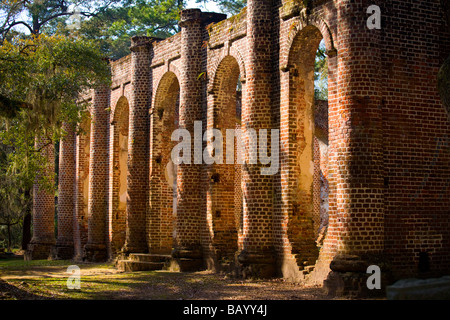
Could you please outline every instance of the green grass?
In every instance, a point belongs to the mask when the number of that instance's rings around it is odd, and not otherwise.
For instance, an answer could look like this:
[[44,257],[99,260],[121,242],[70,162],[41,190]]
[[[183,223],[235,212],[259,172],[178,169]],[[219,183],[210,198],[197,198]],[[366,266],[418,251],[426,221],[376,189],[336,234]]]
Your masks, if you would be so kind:
[[[104,263],[100,264],[88,264],[76,262],[69,260],[42,260],[24,261],[23,257],[11,256],[0,258],[0,276],[8,276],[7,281],[12,285],[42,298],[71,299],[112,299],[118,291],[129,290],[132,286],[141,283],[132,279],[137,275],[131,274],[123,274],[110,275],[101,273],[93,275],[83,276],[83,270],[93,269],[92,268],[105,270],[114,268],[113,265]],[[69,274],[65,275],[65,269],[71,265],[78,265],[81,270],[81,289],[76,289],[72,290],[67,288],[67,281]],[[48,272],[48,267],[51,267],[51,273]],[[17,279],[14,275],[20,275]]]
[[24,281],[23,279],[17,279],[7,280],[12,284],[19,287],[26,286],[26,290],[42,297],[58,299],[113,299],[115,295],[117,295],[119,291],[130,290],[137,284],[125,278],[123,282],[118,279],[104,279],[103,277],[93,276],[81,278],[81,289],[69,289],[67,286],[67,277],[61,278],[29,278]]
[[[172,296],[179,280],[180,274],[175,273],[155,271],[128,273],[112,273],[108,272],[102,273],[101,270],[115,269],[113,265],[104,263],[100,264],[84,263],[75,262],[70,260],[42,260],[24,261],[22,257],[8,256],[0,260],[0,276],[5,276],[10,284],[39,298],[62,299],[115,299],[119,298],[127,299],[136,298],[136,291],[142,291],[149,286],[159,288],[151,298],[164,299]],[[65,270],[70,265],[78,265],[81,270],[81,289],[69,289],[66,284],[69,274],[65,275]],[[188,286],[195,285],[197,279],[187,279]],[[89,269],[94,269],[95,273],[88,273]]]
[[[180,274],[150,271],[142,272],[107,275],[103,274],[83,276],[83,271],[81,277],[81,289],[68,289],[67,284],[67,277],[32,277],[12,279],[8,279],[9,283],[17,287],[42,298],[59,299],[94,299],[98,300],[111,299],[135,299],[139,292],[145,292],[146,288],[152,287],[154,291],[152,295],[152,299],[167,299],[174,296],[177,286],[179,280]],[[186,296],[179,296],[183,298],[189,298]]]
[[25,270],[29,269],[33,267],[43,267],[64,266],[77,265],[81,268],[93,268],[91,267],[108,269],[114,267],[110,264],[105,263],[99,264],[88,264],[77,262],[70,260],[38,260],[26,261],[21,257],[8,257],[6,258],[0,258],[0,270]]
[[67,265],[68,266],[72,264],[70,260],[42,260],[24,261],[23,258],[17,258],[13,257],[13,258],[0,259],[0,270],[25,270],[31,267],[35,267],[58,266],[63,266]]

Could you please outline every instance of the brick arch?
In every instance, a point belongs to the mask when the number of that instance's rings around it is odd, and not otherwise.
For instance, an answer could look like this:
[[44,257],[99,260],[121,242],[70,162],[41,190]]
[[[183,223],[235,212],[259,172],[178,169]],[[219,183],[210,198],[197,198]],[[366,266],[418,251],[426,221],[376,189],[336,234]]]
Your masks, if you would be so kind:
[[[128,108],[129,111],[129,105],[128,98],[125,96],[121,96],[117,101],[114,107],[113,114],[111,118],[112,119],[112,123],[113,125],[117,122],[121,120],[123,114],[122,114],[125,108]],[[127,117],[129,118],[129,114],[128,113]]]
[[217,77],[217,73],[220,69],[219,68],[223,63],[224,59],[227,59],[231,57],[235,59],[239,68],[239,72],[241,77],[241,81],[245,84],[246,76],[246,69],[244,60],[239,50],[232,46],[227,50],[222,50],[216,62],[214,63],[208,76],[209,79],[213,79],[213,81],[209,82],[208,91],[210,92],[214,91],[215,81],[221,77]]
[[166,86],[170,83],[175,79],[177,79],[178,83],[180,78],[181,80],[180,73],[176,64],[170,63],[167,68],[166,72],[164,72],[157,78],[155,87],[156,89],[152,98],[152,101],[150,113],[152,113],[157,103],[156,99],[160,99],[164,96],[164,92],[166,92],[167,91]]
[[333,37],[330,29],[326,22],[322,19],[320,15],[316,14],[307,15],[303,13],[293,21],[289,28],[289,32],[288,39],[285,46],[283,51],[287,54],[282,55],[281,65],[281,69],[285,71],[290,68],[291,57],[290,53],[292,49],[295,45],[294,42],[298,37],[298,35],[303,33],[305,28],[312,27],[316,27],[320,32],[324,41],[328,56],[334,56],[336,53],[336,49],[334,45]]
[[[283,155],[285,166],[282,170],[282,180],[288,181],[283,192],[287,198],[282,210],[287,223],[285,239],[290,248],[286,260],[291,259],[302,276],[310,272],[319,257],[319,248],[316,242],[324,237],[326,229],[322,228],[323,225],[328,226],[325,213],[320,217],[320,204],[316,201],[320,194],[321,182],[324,186],[324,190],[328,191],[328,165],[326,160],[328,156],[328,148],[327,131],[324,135],[321,129],[320,139],[318,140],[320,126],[316,123],[320,118],[317,112],[318,108],[314,96],[314,64],[317,50],[323,37],[322,31],[314,24],[310,23],[297,31],[293,39],[287,56],[288,66],[287,72],[288,86],[288,112],[282,116],[282,127],[288,125],[289,130],[285,138],[289,140],[288,152]],[[324,142],[324,147],[320,149],[320,140]],[[328,111],[326,103],[325,107],[326,119]],[[322,119],[321,125],[327,128],[322,122],[327,121]],[[321,229],[324,234],[318,234]]]
[[116,255],[125,244],[126,230],[126,217],[127,197],[128,154],[129,116],[130,111],[128,99],[124,96],[118,98],[114,111],[112,125],[111,138],[110,136],[112,146],[111,155],[111,169],[110,192],[111,194],[108,224],[110,252],[112,256]]
[[[224,164],[214,164],[207,166],[207,173],[210,178],[207,194],[207,218],[211,247],[208,262],[210,269],[225,269],[233,266],[235,254],[238,248],[238,234],[242,227],[242,201],[241,178],[241,164],[226,164],[227,145],[223,144]],[[208,128],[215,128],[221,130],[224,139],[226,136],[226,129],[240,129],[241,123],[241,96],[237,94],[236,88],[241,70],[238,60],[231,55],[226,55],[221,60],[215,71],[212,88],[209,99],[211,99],[208,109]],[[236,157],[235,146],[235,161]]]
[[74,254],[77,259],[81,259],[83,255],[83,248],[87,242],[88,234],[88,214],[89,192],[89,176],[90,172],[89,168],[90,156],[91,115],[90,111],[93,110],[88,106],[85,111],[81,115],[81,121],[77,129],[76,158],[76,184],[75,186],[76,192],[74,226]]
[[178,128],[180,84],[176,73],[177,71],[175,67],[171,65],[170,69],[176,72],[169,71],[163,74],[159,81],[153,101],[151,109],[151,113],[150,138],[152,142],[150,153],[150,190],[149,203],[150,211],[148,223],[148,245],[151,253],[170,254],[173,244],[173,236],[176,214],[176,167],[171,164],[171,152],[175,142],[171,141],[171,136],[173,131]]

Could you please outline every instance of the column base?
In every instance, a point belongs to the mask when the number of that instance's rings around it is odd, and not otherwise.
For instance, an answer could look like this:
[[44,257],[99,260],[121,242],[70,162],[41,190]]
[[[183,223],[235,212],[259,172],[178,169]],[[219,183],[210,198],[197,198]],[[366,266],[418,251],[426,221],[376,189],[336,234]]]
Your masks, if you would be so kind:
[[123,254],[128,255],[131,253],[147,253],[148,251],[149,250],[145,247],[140,246],[136,246],[125,244],[122,248],[120,252]]
[[271,251],[265,252],[250,252],[243,250],[237,256],[237,263],[240,270],[240,273],[243,278],[247,278],[266,279],[274,277],[276,272],[276,264],[275,253]]
[[56,244],[52,249],[52,259],[55,260],[70,260],[74,258],[74,249],[73,245],[60,245]]
[[106,245],[102,244],[86,244],[84,248],[84,260],[91,262],[103,262],[107,261],[107,254]]
[[27,250],[25,251],[24,258],[25,261],[38,260],[46,260],[50,258],[51,258],[51,254],[54,243],[31,243],[27,245]]
[[[324,288],[329,296],[339,297],[360,298],[381,297],[385,296],[386,291],[386,287],[389,282],[390,276],[388,265],[381,256],[364,256],[366,257],[347,255],[338,255],[330,264],[331,271],[323,282]],[[372,264],[379,267],[381,271],[380,278],[381,289],[370,289],[367,284],[368,278],[375,274],[371,272],[367,273],[368,269]]]
[[172,254],[172,258],[170,266],[170,271],[190,272],[199,271],[204,269],[203,259],[203,255],[202,250],[200,246],[193,247],[177,247],[173,249]]

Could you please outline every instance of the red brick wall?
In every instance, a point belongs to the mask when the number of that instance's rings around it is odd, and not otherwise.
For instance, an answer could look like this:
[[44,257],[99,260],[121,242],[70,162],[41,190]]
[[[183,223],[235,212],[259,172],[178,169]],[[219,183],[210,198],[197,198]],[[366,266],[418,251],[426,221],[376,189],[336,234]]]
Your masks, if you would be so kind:
[[[55,198],[54,191],[45,189],[38,184],[33,185],[33,214],[32,218],[33,228],[33,233],[31,241],[27,248],[25,255],[25,260],[44,259],[50,258],[51,254],[52,246],[55,245],[55,222],[54,218],[55,212]],[[51,179],[54,177],[50,174],[54,168],[54,146],[48,138],[44,136],[40,136],[35,138],[35,149],[40,150],[42,156],[46,158],[48,162],[48,166],[38,173],[40,177],[47,177]]]
[[111,89],[109,125],[109,170],[108,207],[107,225],[106,223],[108,257],[112,259],[118,254],[124,245],[126,233],[126,199],[119,200],[121,196],[120,192],[127,186],[126,179],[128,172],[128,166],[120,163],[119,157],[124,156],[120,150],[119,139],[122,141],[129,135],[129,102],[131,98],[132,87],[131,82],[131,54],[115,61],[111,61],[111,66],[112,80]]
[[74,258],[77,260],[83,258],[83,249],[87,241],[88,207],[89,189],[88,185],[89,181],[90,140],[91,116],[89,112],[84,113],[84,119],[79,126],[76,141],[76,172],[75,195],[75,210],[73,230],[74,234],[74,248],[75,254]]
[[151,54],[150,49],[151,43],[147,37],[133,37],[132,42],[131,79],[133,88],[131,94],[129,119],[130,123],[128,147],[128,158],[127,203],[127,225],[126,240],[124,251],[129,252],[147,252],[147,241],[145,231],[146,227],[145,222],[148,204],[148,155],[149,149],[148,144],[150,95],[151,89],[150,68],[151,62],[150,58]]
[[[153,253],[171,253],[173,242],[174,220],[176,216],[176,189],[177,177],[176,168],[171,159],[171,152],[175,142],[170,141],[172,133],[178,126],[179,100],[180,86],[177,77],[174,72],[169,72],[160,80],[156,93],[154,103],[151,113],[151,136],[150,189],[148,236],[149,250]],[[168,176],[172,173],[171,177]]]
[[57,210],[57,232],[56,249],[53,254],[54,258],[71,259],[74,253],[74,237],[73,233],[75,206],[75,187],[76,153],[75,154],[76,142],[75,129],[73,124],[64,123],[63,128],[65,135],[61,140],[60,144],[59,161],[59,174],[58,178],[59,184],[59,188]]
[[[183,11],[180,24],[182,28],[181,37],[180,103],[179,120],[179,128],[188,130],[191,134],[192,138],[194,137],[194,122],[198,120],[202,121],[202,101],[201,83],[198,78],[201,73],[202,28],[201,15],[200,10],[193,9]],[[182,164],[178,165],[177,185],[177,212],[175,242],[175,249],[180,257],[196,258],[201,256],[200,240],[202,216],[204,214],[202,201],[201,184],[202,168],[201,164],[195,164],[199,159],[194,159],[194,154],[192,151],[191,164]],[[194,139],[192,139],[191,149],[194,150]]]
[[383,4],[382,10],[387,13],[382,35],[382,90],[384,181],[385,233],[385,254],[392,263],[397,276],[412,276],[417,274],[420,252],[426,252],[430,259],[430,273],[443,274],[450,272],[450,237],[449,233],[450,209],[450,167],[449,136],[450,124],[444,110],[436,89],[436,77],[439,67],[450,53],[449,26],[444,26],[439,9],[439,1],[391,1]]
[[[128,100],[122,95],[115,108],[113,120],[110,127],[110,165],[109,169],[110,174],[109,199],[108,232],[108,248],[110,257],[115,256],[122,248],[125,242],[126,228],[127,178],[128,172],[127,159],[124,164],[123,157],[127,157],[128,153],[129,117],[129,107]],[[122,149],[126,146],[126,150]]]
[[[448,29],[440,15],[439,1],[413,1],[323,0],[311,1],[306,9],[297,1],[273,1],[248,1],[248,7],[237,16],[215,23],[223,18],[193,10],[182,13],[182,32],[165,40],[135,38],[142,49],[111,64],[114,76],[109,99],[105,91],[100,106],[112,108],[110,116],[103,116],[112,122],[119,97],[125,96],[130,104],[129,168],[127,238],[131,249],[141,251],[168,252],[174,242],[179,254],[203,259],[207,268],[218,269],[217,258],[237,251],[243,274],[277,275],[296,280],[305,278],[304,266],[316,266],[309,279],[320,282],[328,276],[332,260],[337,273],[351,267],[350,256],[365,263],[387,261],[391,272],[397,277],[417,275],[420,256],[429,255],[430,274],[443,274],[450,269],[449,206],[450,156],[448,146],[449,123],[436,90],[436,73],[450,51]],[[176,218],[173,214],[173,196],[165,172],[171,148],[170,133],[175,127],[186,128],[192,133],[194,121],[201,120],[203,128],[236,128],[234,88],[238,73],[242,81],[242,129],[280,128],[280,172],[272,176],[261,176],[259,164],[243,166],[242,173],[232,171],[233,166],[178,165]],[[107,191],[102,188],[106,179],[102,163],[109,163],[109,178],[114,177],[114,125],[101,123],[103,133],[91,133],[91,164],[97,173],[91,171],[89,234],[95,243],[111,242],[115,187],[113,182]],[[324,39],[328,56],[328,116],[320,123],[314,121],[312,68],[317,45]],[[77,141],[77,182],[74,238],[77,255],[85,242],[82,215],[83,199],[83,137],[79,135]],[[320,221],[317,215],[318,174],[321,170],[329,186],[329,220],[327,232],[319,247],[315,242]],[[367,6],[378,3],[382,10],[382,30],[370,30],[366,28]],[[319,127],[327,132],[328,150],[319,160],[317,139],[324,139],[316,134]],[[238,209],[241,191],[244,199],[242,216]],[[98,149],[109,143],[109,152]],[[98,117],[100,109],[93,109],[93,117]],[[176,106],[179,91],[179,111]],[[91,125],[97,130],[100,123]],[[213,175],[219,182],[210,181]]]
[[[226,144],[222,140],[223,146],[222,155],[224,164],[217,164],[205,165],[208,179],[208,189],[206,193],[207,209],[207,224],[210,237],[207,239],[211,247],[205,246],[209,250],[205,253],[209,258],[210,269],[220,269],[221,265],[228,267],[230,263],[234,264],[235,254],[238,248],[238,226],[236,221],[240,221],[242,213],[241,192],[240,165],[235,162],[228,165],[226,156],[229,151]],[[227,56],[221,62],[214,74],[214,85],[208,93],[207,129],[219,129],[224,139],[226,138],[226,129],[241,128],[240,112],[237,105],[238,101],[236,89],[240,73],[238,61],[231,56]],[[233,150],[234,156],[233,160],[236,160],[236,141]]]
[[109,137],[108,130],[109,114],[107,110],[109,106],[110,92],[108,88],[99,88],[94,91],[92,101],[90,140],[89,185],[88,216],[88,237],[87,242],[84,248],[84,257],[90,261],[100,261],[105,260],[107,256],[106,239],[106,230],[107,202],[108,196],[107,192],[108,186],[108,145]]

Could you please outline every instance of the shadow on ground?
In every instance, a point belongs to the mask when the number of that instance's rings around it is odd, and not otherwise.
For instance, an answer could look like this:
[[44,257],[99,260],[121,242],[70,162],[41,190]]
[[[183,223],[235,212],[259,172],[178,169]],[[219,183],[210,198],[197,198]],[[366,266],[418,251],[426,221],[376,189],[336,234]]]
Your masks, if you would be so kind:
[[69,275],[66,271],[68,266],[75,263],[71,261],[48,261],[44,260],[27,263],[17,257],[13,259],[0,259],[0,299],[83,299],[158,300],[298,300],[319,300],[328,299],[321,287],[307,287],[277,279],[266,281],[254,281],[231,278],[207,271],[191,273],[179,273],[160,271],[125,273],[118,272],[112,265],[102,264],[79,264],[81,271],[81,288],[72,290],[67,288],[67,280]]

